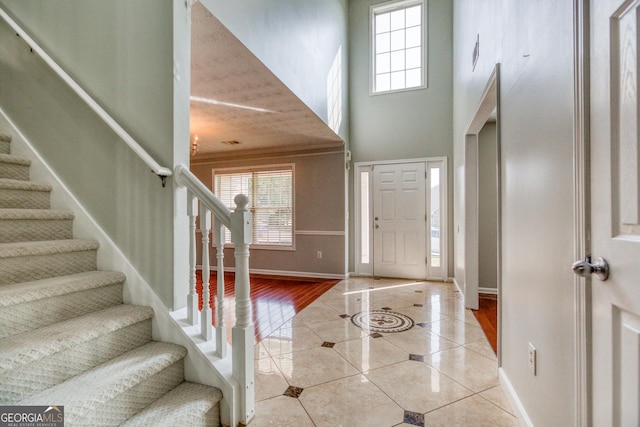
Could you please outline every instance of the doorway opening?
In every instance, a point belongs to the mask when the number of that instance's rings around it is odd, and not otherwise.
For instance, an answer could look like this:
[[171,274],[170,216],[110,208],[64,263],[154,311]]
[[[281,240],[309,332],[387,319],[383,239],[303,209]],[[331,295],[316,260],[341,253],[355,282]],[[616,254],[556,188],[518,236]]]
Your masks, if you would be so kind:
[[[499,84],[499,63],[495,68],[488,81],[475,114],[466,131],[465,138],[465,192],[465,218],[464,259],[465,271],[464,282],[459,284],[460,290],[464,295],[466,307],[475,310],[479,309],[479,297],[481,293],[493,299],[497,294],[497,327],[496,336],[500,337],[501,239],[501,178]],[[498,338],[498,357],[500,343]]]
[[356,203],[355,239],[356,243],[356,274],[366,276],[408,278],[422,280],[447,280],[447,163],[444,157],[380,162],[366,162],[356,163],[355,197]]

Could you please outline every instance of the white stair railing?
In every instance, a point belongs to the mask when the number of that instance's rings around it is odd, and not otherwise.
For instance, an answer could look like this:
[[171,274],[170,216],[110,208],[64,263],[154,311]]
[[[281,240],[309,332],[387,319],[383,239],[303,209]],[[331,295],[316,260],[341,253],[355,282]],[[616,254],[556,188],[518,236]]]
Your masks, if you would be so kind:
[[[232,376],[238,385],[239,407],[239,421],[246,425],[252,419],[255,412],[254,383],[254,332],[250,295],[249,260],[249,249],[252,239],[252,216],[247,208],[248,198],[244,195],[237,195],[234,200],[237,207],[232,213],[185,165],[178,165],[174,171],[175,180],[179,185],[187,188],[190,241],[189,260],[189,292],[187,302],[187,319],[193,325],[200,323],[201,336],[206,341],[213,340],[212,312],[210,302],[210,257],[209,250],[211,229],[216,247],[217,273],[216,278],[217,291],[215,300],[217,323],[215,331],[216,345],[216,355],[223,359],[227,357],[227,336],[224,318],[224,305],[225,291],[223,263],[225,238],[225,228],[230,230],[232,242],[235,248],[235,314],[236,322],[232,329]],[[202,257],[203,309],[198,316],[198,296],[196,290],[197,241],[196,236],[196,222],[198,215],[200,220],[200,229],[202,233]]]

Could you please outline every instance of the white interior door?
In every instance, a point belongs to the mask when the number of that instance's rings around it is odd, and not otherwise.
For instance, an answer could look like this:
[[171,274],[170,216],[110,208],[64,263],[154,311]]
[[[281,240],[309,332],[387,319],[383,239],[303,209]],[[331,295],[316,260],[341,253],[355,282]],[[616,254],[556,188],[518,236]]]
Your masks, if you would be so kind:
[[640,77],[639,62],[639,32],[640,0],[591,0],[591,7],[591,197],[592,251],[593,257],[604,257],[610,265],[610,277],[604,282],[592,276],[592,304],[593,426],[640,426],[640,178],[639,109],[638,84]]
[[417,279],[424,279],[426,275],[426,177],[425,163],[411,163],[374,165],[373,171],[373,239],[374,275],[384,277],[397,277]]

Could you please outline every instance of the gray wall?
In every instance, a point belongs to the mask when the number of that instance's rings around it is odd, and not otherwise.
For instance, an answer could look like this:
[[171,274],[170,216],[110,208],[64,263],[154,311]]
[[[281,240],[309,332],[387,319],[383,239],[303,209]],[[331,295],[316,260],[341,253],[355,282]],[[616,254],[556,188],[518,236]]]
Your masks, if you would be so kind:
[[338,134],[344,139],[348,138],[347,47],[347,0],[297,0],[293,1],[271,0],[201,0],[202,4],[218,19],[297,96],[323,120],[327,123],[327,77],[337,53],[341,48],[343,93],[343,121]]
[[[464,133],[476,110],[489,77],[496,63],[500,63],[500,119],[502,202],[501,365],[535,426],[569,426],[575,423],[574,360],[574,281],[570,266],[573,260],[573,180],[572,161],[574,113],[573,104],[573,2],[569,0],[542,0],[533,2],[454,0],[454,119],[455,227],[460,230],[456,235],[456,281],[464,282]],[[527,360],[529,342],[533,343],[538,352],[538,374],[534,377],[529,370]],[[472,70],[471,57],[478,34],[480,42],[480,56],[476,69]]]
[[[373,0],[353,0],[349,2],[350,84],[350,130],[349,147],[354,162],[447,156],[450,160],[453,154],[452,137],[452,26],[453,9],[451,0],[428,0],[426,9],[428,26],[427,37],[428,87],[424,89],[377,95],[369,95],[369,57],[370,47],[369,6],[383,1]],[[453,272],[453,245],[449,243],[450,277]],[[350,247],[350,272],[354,267],[354,248]],[[449,212],[452,212],[452,189],[449,195]],[[350,212],[354,212],[352,196],[350,202]],[[349,187],[353,190],[353,175]],[[349,226],[353,231],[353,222]],[[453,218],[451,213],[449,225]]]
[[479,287],[496,289],[497,285],[497,186],[496,180],[497,176],[496,162],[497,156],[496,123],[487,123],[478,135],[478,202],[479,258],[478,262],[479,268]]
[[[78,97],[2,22],[0,26],[0,105],[107,233],[136,267],[166,305],[173,305],[173,195],[171,187],[161,188],[160,181]],[[0,4],[15,17],[32,36],[162,165],[173,167],[173,3],[150,0],[129,1],[65,0],[43,2],[38,0],[1,0]]]
[[[294,212],[295,230],[314,233],[300,234],[295,235],[295,251],[251,248],[250,268],[277,272],[291,272],[342,275],[345,273],[344,200],[344,153],[341,151],[327,154],[280,155],[276,158],[249,158],[243,157],[210,163],[192,164],[191,169],[194,174],[211,189],[212,185],[212,168],[230,168],[289,163],[295,164],[294,189]],[[225,266],[234,266],[233,251],[229,248],[225,253]],[[211,265],[215,265],[215,251],[211,252]],[[317,251],[323,251],[322,260],[316,257]],[[332,232],[325,235],[320,232]]]

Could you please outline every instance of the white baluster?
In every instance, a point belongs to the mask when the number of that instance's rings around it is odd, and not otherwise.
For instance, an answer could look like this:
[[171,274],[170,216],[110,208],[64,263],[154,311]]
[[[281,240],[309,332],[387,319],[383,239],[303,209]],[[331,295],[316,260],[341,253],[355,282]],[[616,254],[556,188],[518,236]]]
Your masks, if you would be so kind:
[[189,190],[187,194],[188,199],[187,210],[188,208],[189,224],[189,237],[190,241],[189,252],[189,293],[187,298],[188,316],[188,322],[192,325],[196,325],[198,322],[198,296],[196,290],[196,220],[198,213],[198,200]]
[[254,356],[254,328],[252,318],[250,295],[249,264],[249,246],[252,240],[252,214],[247,210],[248,198],[244,195],[237,195],[234,199],[237,207],[231,215],[232,240],[235,246],[235,268],[236,323],[232,331],[232,349],[233,375],[240,386],[240,422],[247,425],[255,414]]
[[216,342],[216,350],[219,357],[224,358],[227,354],[227,335],[226,326],[224,318],[224,298],[225,294],[224,271],[224,262],[225,226],[216,218],[214,225],[214,236],[216,245],[217,273],[217,288],[216,311],[217,315]]
[[205,341],[211,340],[213,335],[212,320],[212,313],[210,305],[210,273],[209,236],[211,228],[211,212],[201,203],[200,210],[200,227],[202,234],[202,259],[203,307],[201,314],[201,332]]

